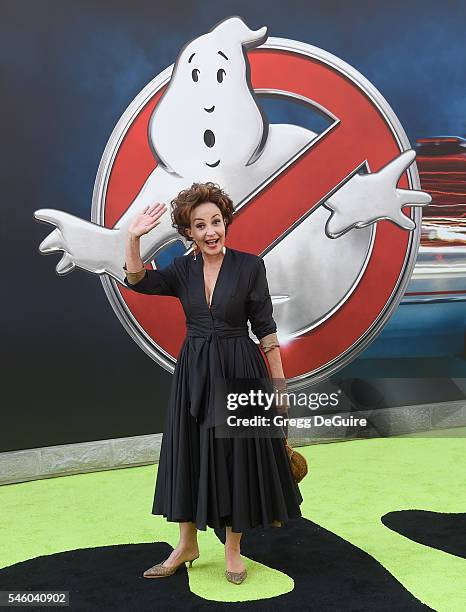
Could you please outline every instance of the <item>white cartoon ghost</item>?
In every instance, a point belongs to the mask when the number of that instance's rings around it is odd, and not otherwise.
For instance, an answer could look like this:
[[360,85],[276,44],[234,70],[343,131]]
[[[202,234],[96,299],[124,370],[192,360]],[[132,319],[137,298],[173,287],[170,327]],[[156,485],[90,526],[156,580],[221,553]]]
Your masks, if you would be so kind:
[[183,48],[176,63],[169,88],[153,112],[149,127],[149,137],[155,156],[166,169],[184,178],[194,176],[209,180],[214,168],[216,177],[231,181],[230,175],[250,164],[259,154],[267,139],[267,120],[262,114],[247,80],[248,64],[243,51],[252,46],[256,46],[266,39],[266,27],[256,32],[249,30],[239,18],[233,18],[219,24],[213,31],[194,40]]
[[[43,254],[63,250],[64,254],[56,268],[58,274],[67,274],[77,267],[99,274],[105,273],[122,282],[123,278],[124,250],[128,226],[132,219],[149,204],[169,201],[180,191],[195,181],[217,183],[231,196],[236,210],[259,188],[266,183],[316,138],[316,133],[299,126],[284,124],[269,124],[250,83],[247,49],[261,45],[267,39],[267,29],[252,30],[237,16],[222,21],[210,31],[185,45],[177,58],[169,85],[154,111],[149,124],[149,142],[158,164],[132,203],[111,230],[58,210],[42,209],[35,212],[35,219],[53,224],[57,227],[38,247]],[[264,255],[276,321],[283,340],[297,336],[317,325],[339,307],[356,287],[370,256],[376,221],[385,217],[409,231],[415,224],[400,211],[405,205],[423,206],[432,200],[425,192],[396,189],[398,179],[414,159],[415,153],[408,150],[375,174],[356,175],[349,180],[321,206],[314,210]],[[141,256],[145,264],[170,243],[182,238],[172,227],[169,215],[165,213],[156,229],[141,237]],[[187,249],[191,242],[184,240]]]

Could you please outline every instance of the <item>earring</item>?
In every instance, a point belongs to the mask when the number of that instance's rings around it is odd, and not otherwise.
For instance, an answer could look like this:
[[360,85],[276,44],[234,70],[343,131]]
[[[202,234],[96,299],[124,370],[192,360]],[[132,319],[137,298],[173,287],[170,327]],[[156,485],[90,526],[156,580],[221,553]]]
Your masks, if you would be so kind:
[[195,261],[196,261],[197,253],[197,245],[196,242],[193,250],[193,256]]

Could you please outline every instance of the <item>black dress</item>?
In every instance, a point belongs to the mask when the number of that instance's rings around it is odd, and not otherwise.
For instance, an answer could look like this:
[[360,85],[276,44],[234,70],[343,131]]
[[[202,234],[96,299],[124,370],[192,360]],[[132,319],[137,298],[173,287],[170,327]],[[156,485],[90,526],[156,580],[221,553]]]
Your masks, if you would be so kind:
[[165,516],[169,521],[192,522],[201,530],[231,526],[234,532],[243,532],[250,528],[269,525],[275,520],[284,522],[301,516],[300,507],[302,497],[292,475],[283,437],[221,438],[214,434],[214,386],[211,382],[220,376],[225,378],[268,378],[269,374],[263,355],[248,333],[247,319],[258,340],[277,330],[263,260],[258,256],[227,247],[212,295],[210,309],[206,299],[202,254],[175,257],[171,264],[161,270],[147,270],[146,276],[133,286],[125,279],[126,286],[140,293],[174,296],[180,299],[186,318],[187,335],[182,345],[175,368],[161,448],[152,514]]

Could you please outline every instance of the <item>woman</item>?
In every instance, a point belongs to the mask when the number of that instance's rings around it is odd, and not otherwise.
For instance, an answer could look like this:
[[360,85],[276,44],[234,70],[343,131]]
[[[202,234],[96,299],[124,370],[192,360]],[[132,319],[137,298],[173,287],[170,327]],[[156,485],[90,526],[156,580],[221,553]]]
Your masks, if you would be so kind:
[[194,183],[191,188],[181,191],[172,202],[172,221],[178,232],[194,242],[195,248],[192,254],[176,257],[170,265],[160,270],[146,270],[140,257],[139,238],[155,228],[167,206],[159,203],[146,208],[130,225],[125,253],[125,283],[133,290],[142,293],[174,296],[180,300],[186,316],[187,333],[176,364],[163,437],[152,513],[165,516],[167,520],[179,522],[180,541],[167,559],[144,572],[144,577],[152,578],[172,575],[182,563],[198,559],[197,529],[226,527],[225,555],[227,580],[236,584],[243,582],[247,573],[239,551],[242,531],[258,526],[276,525],[285,520],[300,517],[301,494],[293,478],[283,438],[277,437],[221,438],[214,433],[214,379],[269,378],[264,356],[248,334],[247,319],[267,357],[272,378],[284,380],[273,312],[263,260],[255,255],[225,247],[225,238],[233,217],[233,204],[229,196],[213,183]]

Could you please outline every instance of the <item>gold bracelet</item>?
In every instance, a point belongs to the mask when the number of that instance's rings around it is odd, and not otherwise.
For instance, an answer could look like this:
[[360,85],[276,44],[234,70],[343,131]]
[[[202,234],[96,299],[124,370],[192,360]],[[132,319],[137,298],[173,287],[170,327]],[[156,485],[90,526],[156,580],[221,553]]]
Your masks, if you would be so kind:
[[278,347],[280,346],[277,335],[276,333],[272,333],[265,336],[259,341],[262,349],[265,353],[273,348]]
[[146,275],[146,268],[144,268],[136,272],[129,272],[126,267],[126,263],[123,267],[127,279],[129,283],[129,284],[133,285],[136,284],[142,280]]

